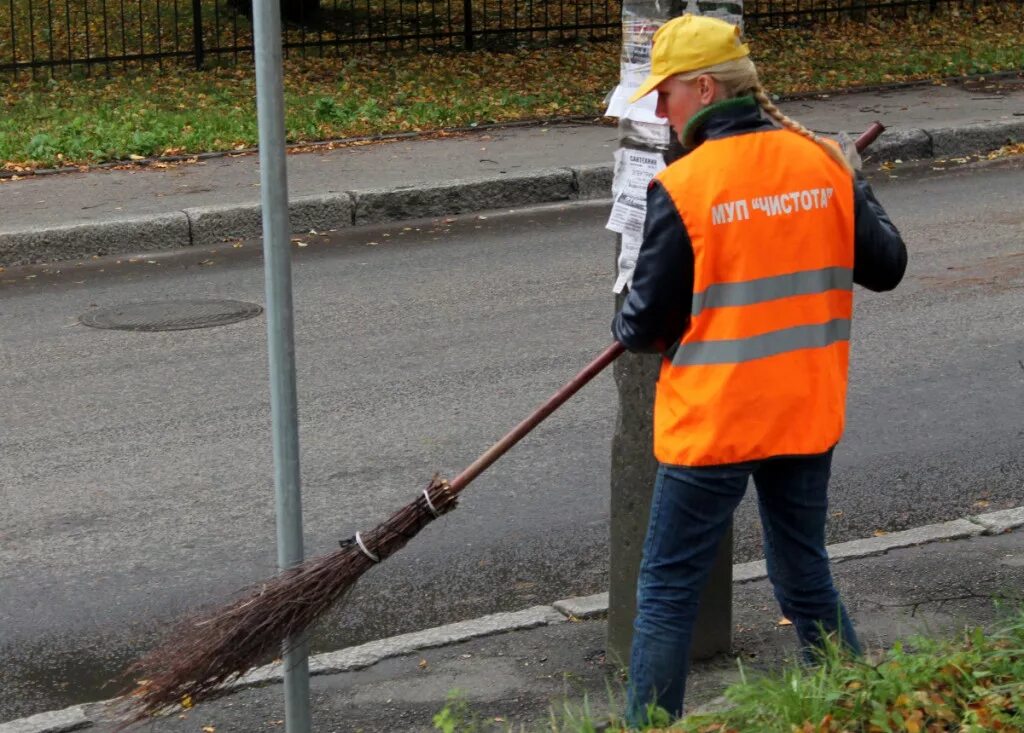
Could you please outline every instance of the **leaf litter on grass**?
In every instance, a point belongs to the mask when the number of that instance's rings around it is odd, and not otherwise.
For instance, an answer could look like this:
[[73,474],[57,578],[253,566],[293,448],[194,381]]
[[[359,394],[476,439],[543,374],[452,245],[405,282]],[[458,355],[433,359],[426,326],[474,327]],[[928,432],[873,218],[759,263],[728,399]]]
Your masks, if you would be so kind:
[[[725,692],[730,705],[710,712],[690,715],[671,723],[665,710],[653,710],[654,725],[641,729],[646,733],[917,733],[1024,733],[1024,609],[1007,607],[1000,612],[1001,619],[988,629],[968,628],[948,640],[918,635],[867,658],[853,658],[832,639],[827,638],[817,665],[795,663],[780,672],[749,673],[740,665],[741,679]],[[552,715],[551,733],[591,733],[598,724],[584,702],[584,710],[566,701],[566,715]],[[613,718],[602,730],[629,733],[636,731]]]
[[[376,53],[337,58],[290,58],[284,62],[287,142],[305,146],[323,140],[406,132],[423,133],[473,125],[570,116],[601,117],[604,97],[618,81],[620,45],[615,41],[498,52]],[[9,169],[95,164],[158,156],[247,149],[257,144],[253,69],[245,64],[198,71],[177,67],[110,77],[12,81],[2,94],[4,114],[0,118],[0,161]],[[971,16],[949,11],[907,19],[877,20],[870,23],[839,22],[798,29],[751,28],[749,39],[766,88],[780,95],[854,87],[1024,69],[1024,5],[981,8]]]

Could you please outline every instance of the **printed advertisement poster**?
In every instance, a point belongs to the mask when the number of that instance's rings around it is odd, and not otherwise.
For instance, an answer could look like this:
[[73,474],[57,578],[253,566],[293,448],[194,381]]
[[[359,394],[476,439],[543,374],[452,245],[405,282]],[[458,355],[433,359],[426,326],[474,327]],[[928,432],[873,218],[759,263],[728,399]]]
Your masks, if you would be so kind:
[[[668,124],[655,116],[656,95],[650,94],[631,105],[628,100],[639,87],[651,68],[651,52],[653,35],[665,20],[637,17],[624,11],[622,35],[623,41],[620,68],[620,83],[610,95],[605,115],[655,124]],[[742,27],[742,0],[686,0],[680,14],[704,15],[719,18]]]
[[[632,104],[628,101],[650,72],[653,35],[666,20],[641,17],[623,10],[623,41],[620,65],[620,82],[608,98],[607,116],[630,120],[634,123],[633,137],[650,143],[654,149],[667,148],[669,141],[668,121],[655,117],[657,94],[649,94]],[[616,151],[612,191],[613,204],[606,228],[621,235],[621,250],[618,262],[618,275],[613,290],[617,294],[630,285],[641,243],[646,212],[646,192],[649,181],[665,166],[661,152],[621,148]],[[684,0],[679,13],[717,17],[742,27],[743,0]]]
[[618,275],[613,291],[618,293],[631,283],[632,275],[642,239],[646,210],[646,197],[648,185],[653,177],[666,166],[661,152],[621,148],[615,152],[615,167],[612,187],[613,204],[606,228],[622,235],[622,243],[618,266]]

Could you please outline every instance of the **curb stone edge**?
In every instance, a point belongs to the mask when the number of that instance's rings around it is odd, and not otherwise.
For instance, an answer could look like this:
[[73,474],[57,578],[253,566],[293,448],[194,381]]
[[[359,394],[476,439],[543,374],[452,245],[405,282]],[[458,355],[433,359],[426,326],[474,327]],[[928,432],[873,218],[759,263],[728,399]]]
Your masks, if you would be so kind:
[[[289,212],[295,233],[376,223],[387,223],[536,204],[592,200],[609,198],[613,166],[612,162],[536,170],[511,176],[473,177],[424,186],[366,190],[326,195],[296,197],[290,201]],[[43,229],[0,232],[0,266],[15,266],[56,262],[97,255],[142,255],[157,251],[204,245],[259,235],[259,202],[194,207],[156,215],[67,225]],[[919,160],[956,157],[994,150],[1005,144],[1024,140],[1024,121],[1006,120],[953,127],[913,129],[886,129],[870,152],[869,160]],[[139,241],[152,243],[146,250],[138,250]]]
[[[498,613],[388,638],[310,657],[310,675],[320,675],[352,671],[368,667],[384,659],[500,633],[599,617],[608,612],[608,592],[587,596],[573,597],[517,611]],[[945,541],[1002,534],[1024,526],[1024,506],[1011,508],[863,539],[830,545],[827,549],[834,562],[883,554],[891,550]],[[46,712],[0,724],[0,733],[64,733],[92,727],[102,715],[103,710],[116,703],[115,699]],[[254,669],[224,689],[233,691],[281,681],[280,662]],[[761,560],[733,565],[733,584],[741,584],[766,578],[765,562]]]

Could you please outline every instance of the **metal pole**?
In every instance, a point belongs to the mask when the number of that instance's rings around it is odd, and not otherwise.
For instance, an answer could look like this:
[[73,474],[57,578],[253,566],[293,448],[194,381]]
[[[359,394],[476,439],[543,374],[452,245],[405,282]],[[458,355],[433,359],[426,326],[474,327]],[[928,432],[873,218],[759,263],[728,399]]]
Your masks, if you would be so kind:
[[194,61],[196,70],[201,70],[204,64],[203,29],[201,0],[192,0],[193,27]]
[[472,0],[464,0],[463,6],[464,18],[463,26],[464,44],[465,51],[474,51],[473,16]]
[[[299,462],[291,271],[285,144],[280,0],[254,0],[253,12],[263,235],[268,343],[271,395],[279,568],[285,569],[300,563],[303,557],[302,523]],[[308,645],[305,636],[286,640],[283,651],[286,731],[290,733],[310,733]]]

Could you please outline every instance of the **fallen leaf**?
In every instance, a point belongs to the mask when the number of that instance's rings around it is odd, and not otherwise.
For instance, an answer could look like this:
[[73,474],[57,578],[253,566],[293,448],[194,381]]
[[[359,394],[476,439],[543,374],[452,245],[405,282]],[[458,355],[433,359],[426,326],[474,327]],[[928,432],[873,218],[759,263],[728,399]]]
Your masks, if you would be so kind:
[[884,530],[878,529],[873,532],[874,537],[880,537],[884,536],[888,534],[888,532]]
[[421,659],[418,665],[419,669],[426,669],[428,666],[428,661],[425,659]]
[[777,622],[777,626],[781,627],[784,626],[792,626],[792,621],[785,617],[781,617],[779,621]]

